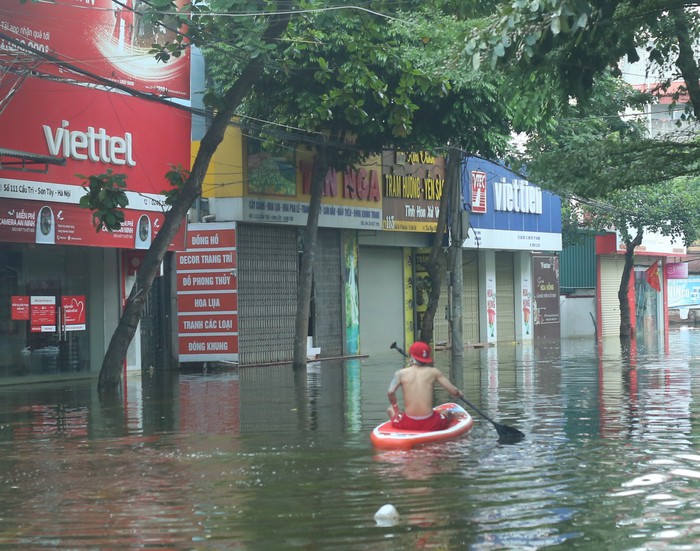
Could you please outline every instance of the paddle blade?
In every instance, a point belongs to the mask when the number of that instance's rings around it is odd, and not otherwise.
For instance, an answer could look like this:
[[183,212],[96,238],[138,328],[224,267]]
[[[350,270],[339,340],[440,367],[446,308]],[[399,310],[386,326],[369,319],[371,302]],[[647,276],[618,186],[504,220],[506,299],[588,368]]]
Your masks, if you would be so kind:
[[517,429],[512,427],[496,423],[494,423],[494,426],[497,431],[499,435],[499,443],[504,444],[514,444],[519,442],[525,438],[525,434]]

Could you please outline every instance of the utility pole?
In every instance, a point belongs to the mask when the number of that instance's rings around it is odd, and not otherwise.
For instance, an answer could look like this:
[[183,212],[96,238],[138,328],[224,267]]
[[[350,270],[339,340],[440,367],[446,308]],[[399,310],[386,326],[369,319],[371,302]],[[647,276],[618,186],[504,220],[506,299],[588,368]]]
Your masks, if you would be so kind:
[[464,155],[461,150],[453,148],[448,151],[446,174],[446,186],[450,193],[449,202],[450,237],[449,244],[449,271],[451,275],[449,283],[451,295],[450,300],[451,309],[450,314],[452,381],[461,388],[463,381],[463,313],[462,309],[463,299],[463,285],[462,244],[464,240],[465,228],[463,228],[463,220],[468,214],[462,210],[462,183],[461,178]]

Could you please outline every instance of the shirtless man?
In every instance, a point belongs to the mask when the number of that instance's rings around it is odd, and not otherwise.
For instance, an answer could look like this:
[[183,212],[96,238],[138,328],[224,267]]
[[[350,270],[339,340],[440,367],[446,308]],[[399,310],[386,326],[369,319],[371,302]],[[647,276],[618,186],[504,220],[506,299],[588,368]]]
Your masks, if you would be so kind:
[[[394,427],[406,429],[431,431],[436,430],[442,430],[448,426],[450,421],[449,413],[445,414],[440,414],[433,412],[433,389],[434,383],[438,383],[442,386],[454,397],[464,397],[463,393],[438,369],[429,365],[433,362],[430,345],[417,340],[409,349],[409,354],[411,358],[409,365],[395,373],[388,390],[388,396],[391,406],[387,411]],[[405,412],[401,412],[398,407],[396,392],[400,386],[402,389]]]

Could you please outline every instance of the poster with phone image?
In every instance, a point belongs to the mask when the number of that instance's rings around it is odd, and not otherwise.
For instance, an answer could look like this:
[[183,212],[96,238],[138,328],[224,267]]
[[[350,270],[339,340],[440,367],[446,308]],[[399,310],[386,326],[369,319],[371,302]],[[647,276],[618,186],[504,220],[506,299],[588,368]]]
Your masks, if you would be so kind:
[[55,244],[56,230],[55,218],[51,207],[47,206],[43,206],[39,212],[36,228],[36,243],[43,244]]
[[144,214],[139,218],[135,234],[135,249],[147,249],[150,247],[152,238],[152,229],[150,217]]

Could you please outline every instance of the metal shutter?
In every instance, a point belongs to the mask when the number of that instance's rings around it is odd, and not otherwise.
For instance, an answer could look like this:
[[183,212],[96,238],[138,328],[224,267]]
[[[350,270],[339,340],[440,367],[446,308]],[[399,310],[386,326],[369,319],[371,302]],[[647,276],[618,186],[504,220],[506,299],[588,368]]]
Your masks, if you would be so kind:
[[601,326],[600,330],[602,336],[619,336],[620,332],[620,310],[618,294],[624,268],[624,256],[600,256],[600,266],[601,280],[599,292],[601,309]]
[[515,341],[514,282],[514,258],[513,253],[507,252],[496,252],[495,258],[496,278],[496,301],[497,311],[496,321],[497,327],[497,341]]
[[388,351],[391,342],[401,343],[404,339],[404,293],[402,284],[403,278],[403,261],[402,250],[397,247],[381,247],[361,246],[358,261],[360,324],[360,347],[362,355]]
[[479,289],[478,266],[478,253],[475,251],[463,251],[463,294],[462,298],[463,302],[463,337],[464,343],[478,343],[480,340],[479,325]]
[[288,227],[240,224],[237,231],[238,246],[239,336],[239,365],[247,365],[292,360],[298,275],[297,229]]
[[342,341],[344,327],[342,305],[342,288],[340,234],[338,230],[319,229],[318,233],[316,254],[314,264],[314,283],[312,301],[314,347],[320,347],[322,357],[342,356]]

